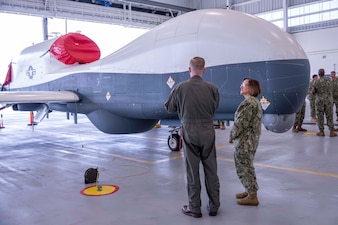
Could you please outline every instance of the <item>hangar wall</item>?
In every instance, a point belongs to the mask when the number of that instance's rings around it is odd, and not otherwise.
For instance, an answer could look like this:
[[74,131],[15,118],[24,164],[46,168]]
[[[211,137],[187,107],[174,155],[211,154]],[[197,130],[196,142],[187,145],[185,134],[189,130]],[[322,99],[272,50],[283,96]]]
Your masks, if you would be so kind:
[[189,8],[192,7],[193,3],[192,2],[194,1],[190,0],[163,0],[159,1],[155,1],[155,2],[159,2],[167,4],[175,5]]
[[210,0],[206,1],[200,0],[199,1],[195,0],[162,0],[158,2],[174,5],[176,5],[189,8],[199,9],[218,8],[225,8],[227,4],[227,2],[231,2],[230,1],[224,0]]
[[309,59],[311,68],[311,76],[318,73],[318,68],[324,68],[327,75],[333,70],[337,71],[338,63],[338,44],[337,40],[338,34],[338,27],[335,28],[324,29],[313,31],[311,31],[293,34],[296,39],[303,48],[307,55]]

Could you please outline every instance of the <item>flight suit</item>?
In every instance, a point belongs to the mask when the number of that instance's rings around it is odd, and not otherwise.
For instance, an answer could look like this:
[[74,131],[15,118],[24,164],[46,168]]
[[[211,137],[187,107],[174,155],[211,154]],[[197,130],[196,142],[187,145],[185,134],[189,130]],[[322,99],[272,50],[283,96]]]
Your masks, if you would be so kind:
[[253,165],[253,160],[259,143],[259,139],[261,134],[261,128],[262,116],[263,114],[261,105],[257,98],[252,96],[250,96],[242,101],[238,107],[235,113],[235,118],[233,127],[230,133],[230,137],[229,139],[233,141],[235,149],[234,154],[235,163],[237,174],[241,182],[246,190],[249,194],[256,194],[259,188],[256,180],[256,176],[255,169]]
[[199,168],[200,162],[202,162],[205,176],[205,183],[206,189],[209,199],[209,203],[210,211],[217,211],[220,205],[219,196],[219,190],[220,186],[217,171],[217,167],[215,141],[215,132],[213,122],[214,113],[218,106],[219,102],[219,94],[217,86],[205,81],[200,76],[193,76],[190,79],[179,84],[173,89],[165,105],[167,112],[177,112],[181,123],[182,145],[185,157],[185,163],[187,179],[187,189],[189,201],[189,207],[191,211],[200,212],[201,204],[201,200],[200,196],[201,188]]

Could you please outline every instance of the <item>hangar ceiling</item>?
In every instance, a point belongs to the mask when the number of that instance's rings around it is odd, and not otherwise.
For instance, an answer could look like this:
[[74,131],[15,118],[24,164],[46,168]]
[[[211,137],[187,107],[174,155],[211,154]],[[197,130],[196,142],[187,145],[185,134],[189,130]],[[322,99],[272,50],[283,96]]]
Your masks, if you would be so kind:
[[193,8],[160,2],[156,1],[140,0],[127,1],[123,0],[43,0],[0,0],[0,12],[39,16],[46,17],[64,18],[94,22],[115,24],[146,28],[150,28],[158,25],[169,19],[178,15],[184,13],[194,10]]
[[[245,12],[251,14],[256,14],[284,9],[292,7],[307,5],[316,2],[321,2],[338,1],[338,0],[0,0],[0,12],[39,16],[49,18],[60,18],[122,25],[134,27],[149,28],[154,27],[170,19],[179,15],[193,10],[211,8],[219,8],[230,9]],[[338,26],[338,20],[334,20],[329,23],[322,23],[316,26],[317,29],[327,27]],[[307,27],[295,28],[299,31],[306,29],[314,29],[313,24],[312,27]]]

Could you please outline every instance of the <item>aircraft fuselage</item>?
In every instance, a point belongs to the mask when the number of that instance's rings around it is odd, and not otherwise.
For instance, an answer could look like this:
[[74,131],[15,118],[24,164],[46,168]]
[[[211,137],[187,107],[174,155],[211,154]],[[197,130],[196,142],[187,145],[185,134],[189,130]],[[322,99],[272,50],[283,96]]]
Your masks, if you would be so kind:
[[[129,133],[146,131],[152,128],[158,120],[178,118],[174,115],[167,113],[163,105],[167,99],[172,88],[180,82],[189,79],[188,66],[190,59],[195,56],[205,57],[207,70],[202,79],[213,83],[218,86],[220,93],[220,103],[215,115],[215,119],[226,120],[233,120],[235,111],[243,98],[240,94],[240,84],[244,78],[249,77],[256,79],[261,83],[263,91],[259,97],[264,111],[263,122],[266,128],[274,132],[285,132],[293,126],[294,116],[304,102],[308,90],[310,69],[309,62],[303,50],[293,37],[271,23],[250,15],[230,10],[218,9],[207,9],[187,13],[172,19],[151,30],[117,51],[103,58],[93,62],[84,64],[64,65],[47,52],[55,40],[51,40],[29,47],[22,52],[15,68],[16,76],[9,91],[71,91],[79,95],[80,101],[76,102],[53,103],[47,102],[47,109],[86,114],[95,126],[102,131],[108,133]],[[29,105],[21,104],[21,110],[32,110]]]

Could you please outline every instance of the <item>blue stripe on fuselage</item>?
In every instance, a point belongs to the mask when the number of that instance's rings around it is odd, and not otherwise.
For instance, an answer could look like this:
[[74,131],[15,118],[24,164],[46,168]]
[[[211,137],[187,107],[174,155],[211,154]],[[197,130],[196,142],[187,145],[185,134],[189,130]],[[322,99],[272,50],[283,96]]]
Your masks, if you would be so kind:
[[[175,85],[189,78],[189,73],[186,71],[181,73],[169,74],[123,74],[94,72],[71,74],[62,78],[39,85],[16,90],[37,91],[73,90],[81,96],[81,103],[76,106],[77,112],[86,114],[99,108],[110,111],[118,115],[132,118],[145,119],[155,119],[166,118],[170,116],[164,109],[163,104],[167,99],[171,90],[167,83],[170,76],[175,82]],[[260,81],[263,91],[259,97],[264,96],[271,103],[264,113],[275,114],[291,114],[297,112],[303,103],[307,94],[310,75],[310,68],[308,59],[299,59],[295,60],[281,60],[258,62],[224,65],[208,67],[203,77],[204,80],[214,83],[219,87],[220,95],[220,103],[217,112],[217,117],[232,117],[238,105],[244,99],[240,94],[240,85],[244,77],[249,77]],[[69,103],[68,111],[72,109],[73,103]]]

